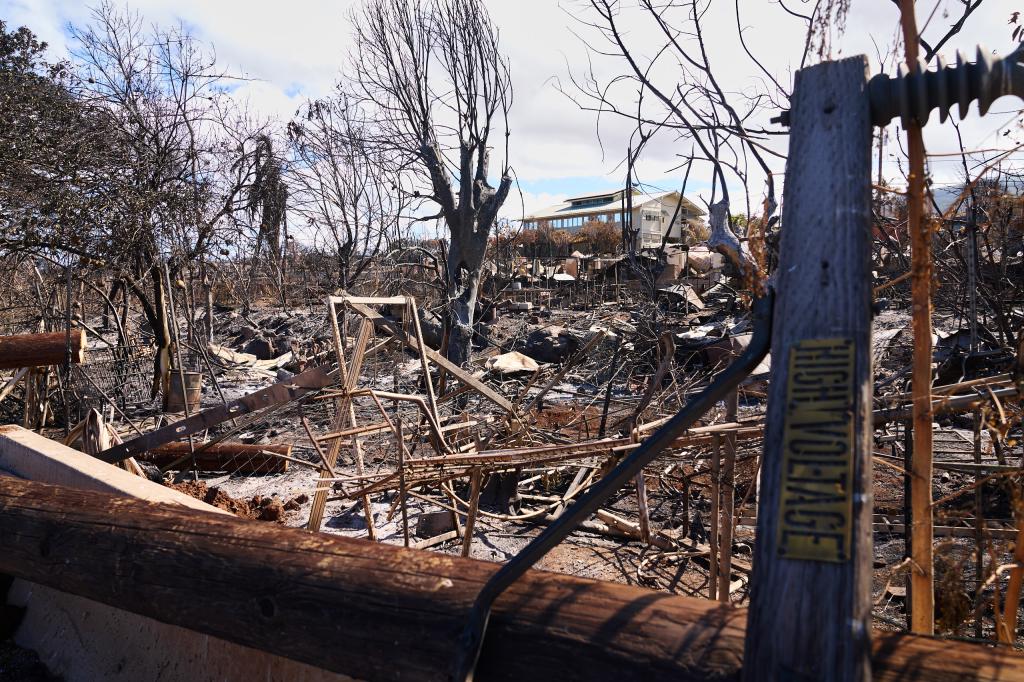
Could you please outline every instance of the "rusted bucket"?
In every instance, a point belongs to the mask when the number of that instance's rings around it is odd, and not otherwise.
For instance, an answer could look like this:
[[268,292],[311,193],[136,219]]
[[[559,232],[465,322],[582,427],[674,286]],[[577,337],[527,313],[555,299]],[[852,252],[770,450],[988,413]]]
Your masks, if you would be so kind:
[[184,394],[187,398],[188,410],[191,415],[198,412],[200,408],[203,373],[195,372],[170,370],[169,390],[164,397],[164,412],[184,412],[185,410],[182,396],[181,375],[184,374],[185,388]]

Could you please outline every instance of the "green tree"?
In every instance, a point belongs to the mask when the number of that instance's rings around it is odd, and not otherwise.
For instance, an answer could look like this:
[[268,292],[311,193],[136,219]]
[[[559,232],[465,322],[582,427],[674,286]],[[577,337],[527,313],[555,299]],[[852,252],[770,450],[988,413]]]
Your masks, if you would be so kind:
[[101,228],[120,219],[110,189],[121,168],[118,163],[118,141],[105,113],[81,102],[69,87],[73,79],[66,63],[46,61],[46,46],[25,26],[11,32],[0,20],[0,249],[7,251],[65,253],[96,259],[108,258],[113,244],[109,232]]

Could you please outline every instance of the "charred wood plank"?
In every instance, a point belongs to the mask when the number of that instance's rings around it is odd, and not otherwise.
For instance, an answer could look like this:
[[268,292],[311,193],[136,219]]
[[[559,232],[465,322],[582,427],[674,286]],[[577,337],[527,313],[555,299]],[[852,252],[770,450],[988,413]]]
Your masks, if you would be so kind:
[[115,463],[167,443],[181,439],[212,427],[230,419],[295,400],[311,392],[329,386],[337,376],[336,372],[328,373],[321,368],[311,368],[286,381],[275,384],[225,404],[205,410],[196,414],[115,446],[98,454],[98,458],[109,463]]

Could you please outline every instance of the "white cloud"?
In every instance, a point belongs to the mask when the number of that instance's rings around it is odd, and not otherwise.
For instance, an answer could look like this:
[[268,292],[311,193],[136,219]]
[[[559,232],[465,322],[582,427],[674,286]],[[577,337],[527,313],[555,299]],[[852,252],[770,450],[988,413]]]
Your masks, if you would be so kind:
[[[586,0],[486,0],[511,63],[516,98],[511,116],[511,161],[520,179],[536,191],[539,185],[575,177],[604,178],[616,184],[624,174],[619,165],[631,132],[629,124],[606,114],[601,123],[603,151],[595,133],[596,114],[584,111],[556,89],[557,82],[571,92],[570,72],[581,78],[591,63],[602,84],[626,69],[621,59],[590,54],[575,32],[596,45],[595,32],[578,21],[594,19]],[[150,22],[166,25],[184,21],[202,41],[215,45],[219,59],[231,72],[254,79],[238,88],[254,108],[271,117],[288,118],[304,97],[325,96],[344,69],[351,42],[349,13],[359,0],[132,0],[127,4]],[[771,0],[740,0],[741,19],[747,44],[773,76],[788,88],[803,52],[803,25]],[[704,18],[709,53],[723,87],[735,97],[763,89],[767,78],[745,54],[737,38],[734,2],[713,2]],[[879,70],[877,51],[886,52],[896,36],[898,14],[891,2],[853,2],[846,31],[833,55],[869,54],[872,73]],[[0,14],[12,25],[26,24],[62,54],[68,50],[64,24],[88,20],[88,8],[77,0],[0,0]],[[984,40],[1006,52],[1010,44],[1005,3],[983,3],[967,22],[965,30],[942,49],[950,59],[960,47],[973,55],[975,45]],[[640,167],[642,179],[676,185],[683,172],[670,170],[690,147],[665,134],[649,146]],[[1007,147],[1019,132],[1003,137],[1009,115],[967,119],[961,128],[967,148]],[[634,3],[623,3],[625,38],[638,55],[649,54],[664,42],[651,22],[638,22]],[[925,33],[934,42],[957,17],[962,5],[955,0],[942,0]],[[954,129],[933,122],[926,129],[926,145],[931,152],[951,152],[958,148]],[[680,65],[669,60],[653,73],[671,88],[679,79]],[[935,158],[931,168],[938,181],[957,177],[957,164]],[[694,168],[690,186],[706,186],[711,177],[707,164]],[[1019,104],[1007,98],[996,103],[995,111],[1013,111]],[[895,164],[887,161],[884,174],[893,179],[900,173]],[[618,97],[627,104],[636,93],[620,87]],[[783,161],[772,159],[773,169],[783,171]],[[771,143],[784,152],[785,137]],[[760,191],[760,179],[752,180],[751,191]],[[542,191],[523,201],[541,201]]]
[[256,80],[243,83],[237,88],[232,91],[232,96],[240,102],[246,103],[249,110],[262,117],[273,118],[280,120],[287,120],[295,115],[296,110],[301,106],[305,99],[302,95],[296,94],[289,96],[284,90],[272,83],[265,81]]

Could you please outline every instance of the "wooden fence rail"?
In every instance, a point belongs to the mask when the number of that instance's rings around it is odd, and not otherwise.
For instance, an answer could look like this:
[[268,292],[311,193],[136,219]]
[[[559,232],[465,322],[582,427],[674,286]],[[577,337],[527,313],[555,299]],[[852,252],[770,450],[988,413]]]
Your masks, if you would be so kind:
[[[166,505],[0,476],[0,571],[136,613],[365,680],[444,680],[456,638],[475,593],[497,567],[490,563],[309,532]],[[647,680],[737,680],[740,674],[746,612],[720,603],[532,570],[498,601],[478,671],[480,680],[559,680],[584,679]],[[873,667],[875,680],[1024,680],[1024,657],[1012,651],[906,635],[875,633]]]

